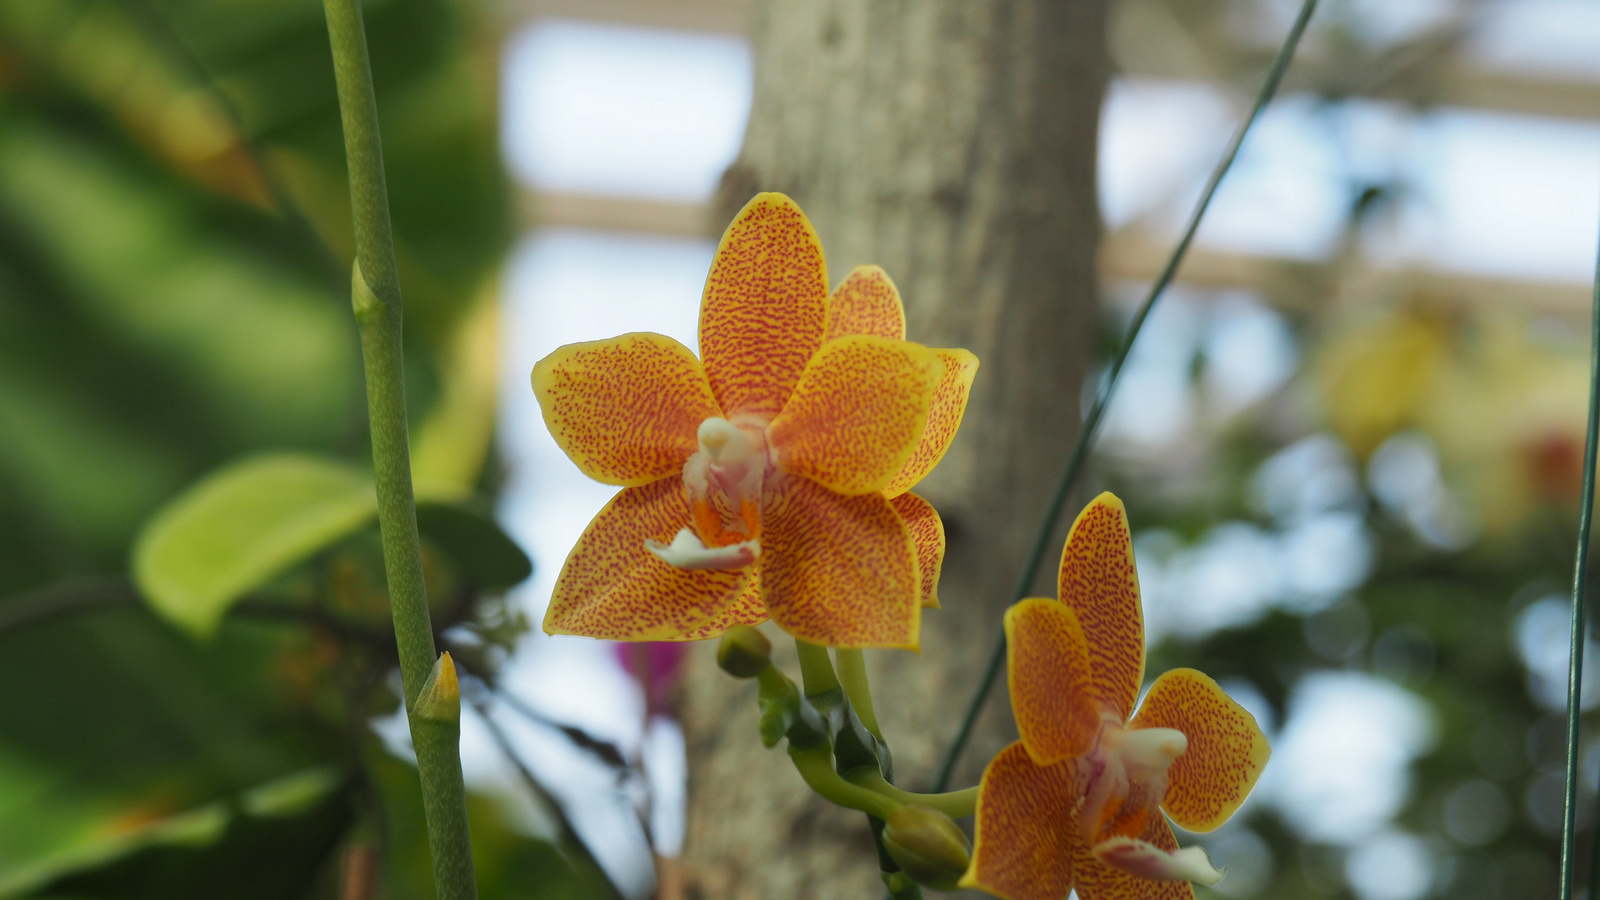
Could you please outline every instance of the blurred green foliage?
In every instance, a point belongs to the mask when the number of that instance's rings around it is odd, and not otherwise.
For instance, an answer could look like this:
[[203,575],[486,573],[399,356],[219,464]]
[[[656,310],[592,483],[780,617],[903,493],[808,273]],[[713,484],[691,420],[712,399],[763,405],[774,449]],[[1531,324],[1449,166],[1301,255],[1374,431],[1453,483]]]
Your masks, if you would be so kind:
[[[375,745],[365,724],[397,704],[384,678],[394,664],[379,554],[365,506],[328,527],[276,536],[233,511],[151,539],[179,555],[207,539],[229,544],[234,569],[174,574],[171,551],[153,569],[214,606],[189,623],[206,631],[230,607],[209,641],[199,643],[152,614],[128,581],[132,548],[145,522],[203,476],[252,453],[291,451],[371,493],[359,348],[349,309],[350,218],[333,75],[321,5],[315,0],[0,0],[0,686],[0,898],[337,897],[346,848],[372,845],[384,851],[378,896],[425,899],[431,888],[415,771]],[[528,574],[527,559],[481,511],[492,498],[495,474],[485,463],[492,425],[497,330],[495,276],[510,237],[508,189],[498,160],[494,48],[463,5],[447,0],[376,0],[366,10],[407,314],[408,401],[419,438],[418,473],[441,499],[422,514],[436,626],[465,629],[479,676],[522,626],[494,595]],[[529,837],[491,799],[471,800],[484,898],[609,896],[612,890],[581,847],[560,836]],[[278,492],[279,526],[304,508]]]

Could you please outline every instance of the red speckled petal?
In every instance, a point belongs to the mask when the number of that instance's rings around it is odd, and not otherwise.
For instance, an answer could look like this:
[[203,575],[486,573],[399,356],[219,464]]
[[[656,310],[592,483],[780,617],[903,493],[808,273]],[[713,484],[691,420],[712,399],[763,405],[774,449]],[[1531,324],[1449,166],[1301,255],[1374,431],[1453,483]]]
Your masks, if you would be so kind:
[[1109,492],[1101,494],[1085,508],[1074,522],[1062,555],[1058,584],[1058,598],[1074,611],[1088,641],[1094,692],[1103,709],[1126,721],[1141,688],[1144,660],[1144,639],[1139,589],[1127,516],[1121,500]]
[[532,385],[545,422],[555,440],[586,475],[605,483],[637,487],[680,472],[686,459],[697,450],[697,427],[707,418],[721,415],[698,359],[679,342],[659,334],[633,333],[606,340],[564,345],[538,362],[532,372]]
[[889,276],[876,265],[863,265],[855,268],[834,290],[827,307],[827,323],[824,336],[824,343],[843,336],[859,334],[874,335],[902,341],[906,335],[905,316],[899,292]]
[[917,647],[920,623],[919,590],[921,582],[914,543],[902,516],[879,494],[845,497],[803,477],[780,475],[768,483],[763,505],[760,572],[763,599],[771,619],[791,635],[813,643],[837,647]]
[[785,409],[768,427],[768,439],[780,469],[812,479],[837,492],[851,496],[878,492],[902,469],[921,439],[942,368],[935,352],[918,344],[865,335],[843,337],[824,345],[804,371]]
[[[1092,855],[1092,850],[1075,841],[1076,861],[1076,887],[1080,900],[1195,900],[1192,885],[1186,881],[1161,881],[1138,877],[1102,863]],[[1139,839],[1167,851],[1177,850],[1178,845],[1170,826],[1160,814],[1151,816]]]
[[1071,761],[1042,767],[1034,763],[1020,741],[1004,749],[987,765],[980,785],[975,824],[975,843],[971,864],[959,885],[982,890],[1006,900],[1063,900],[1074,885],[1077,837],[1073,822],[1079,797]]
[[923,608],[941,608],[936,592],[946,544],[943,526],[938,513],[926,500],[912,493],[906,493],[892,499],[890,503],[905,521],[917,549],[918,568],[921,576],[920,603]]
[[1222,825],[1250,793],[1271,753],[1268,743],[1252,715],[1236,703],[1209,677],[1193,669],[1174,669],[1156,679],[1130,727],[1137,728],[1163,727],[1181,731],[1188,740],[1187,750],[1171,764],[1163,806],[1178,825],[1190,831],[1208,832]]
[[692,639],[731,608],[745,602],[756,569],[687,571],[668,565],[644,548],[644,540],[670,541],[674,534],[689,523],[690,512],[681,477],[669,477],[641,487],[624,488],[590,523],[565,561],[543,623],[546,633],[579,635],[621,641],[664,641]]
[[700,350],[712,391],[729,416],[748,414],[769,417],[780,412],[807,363],[822,343],[828,287],[823,249],[809,221],[793,201],[780,193],[762,193],[753,198],[730,224],[717,249],[704,289],[699,326]]
[[962,420],[978,365],[977,357],[963,349],[934,349],[942,364],[942,373],[933,397],[926,427],[918,444],[904,465],[883,490],[886,496],[894,497],[908,490],[927,476],[944,456],[955,436]]
[[1006,612],[1004,619],[1008,658],[1008,682],[1013,710],[1022,742],[1035,762],[1043,766],[1083,754],[1094,746],[1102,721],[1093,698],[1090,676],[1089,651],[1084,634],[1071,609],[1051,599],[1034,598],[1021,601]]

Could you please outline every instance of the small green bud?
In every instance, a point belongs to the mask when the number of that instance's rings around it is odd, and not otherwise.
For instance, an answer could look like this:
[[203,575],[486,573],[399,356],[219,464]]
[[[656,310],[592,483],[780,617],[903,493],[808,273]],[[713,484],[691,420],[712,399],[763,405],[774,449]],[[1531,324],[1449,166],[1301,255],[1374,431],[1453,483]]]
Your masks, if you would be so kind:
[[450,723],[458,723],[460,719],[460,694],[456,670],[449,652],[441,654],[420,691],[411,711],[413,717],[426,720]]
[[774,748],[794,724],[796,713],[796,704],[791,697],[763,697],[758,702],[760,712],[758,726],[762,744],[769,749]]
[[971,848],[966,836],[949,816],[929,807],[913,804],[901,807],[890,816],[882,833],[882,841],[889,854],[907,875],[920,884],[940,890],[954,890],[969,865]]
[[735,677],[744,679],[756,677],[770,665],[771,642],[759,630],[747,625],[737,625],[724,634],[718,646],[717,659],[719,667]]

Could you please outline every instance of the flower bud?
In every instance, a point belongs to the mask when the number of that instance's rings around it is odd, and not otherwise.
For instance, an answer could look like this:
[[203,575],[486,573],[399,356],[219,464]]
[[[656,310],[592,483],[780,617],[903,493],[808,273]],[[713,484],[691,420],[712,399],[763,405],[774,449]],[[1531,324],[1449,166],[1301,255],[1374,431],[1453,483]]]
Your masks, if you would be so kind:
[[413,718],[450,723],[458,723],[460,719],[460,694],[456,669],[449,653],[445,652],[439,657],[419,692],[411,711]]
[[770,665],[771,644],[767,637],[753,627],[746,625],[736,625],[723,635],[717,650],[717,661],[720,668],[737,678],[752,678],[758,675]]
[[906,874],[919,883],[938,890],[954,890],[969,865],[971,848],[966,836],[949,816],[929,807],[913,804],[901,808],[890,816],[882,833],[882,842],[890,855]]

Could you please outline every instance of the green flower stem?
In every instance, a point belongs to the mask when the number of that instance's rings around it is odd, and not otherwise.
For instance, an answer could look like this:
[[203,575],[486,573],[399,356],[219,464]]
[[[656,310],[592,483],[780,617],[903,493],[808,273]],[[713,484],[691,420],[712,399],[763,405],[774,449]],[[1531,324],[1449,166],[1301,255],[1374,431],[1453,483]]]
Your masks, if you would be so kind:
[[477,897],[459,758],[459,725],[449,727],[413,714],[417,699],[436,661],[422,568],[410,467],[402,363],[402,307],[387,196],[375,97],[359,0],[324,0],[346,149],[357,256],[352,278],[352,303],[360,333],[367,390],[381,537],[404,692],[423,792],[439,900],[473,900]]
[[863,650],[838,648],[835,652],[838,679],[857,715],[870,733],[881,741],[883,737],[874,710],[868,677],[865,666]]
[[[1056,487],[1017,580],[1011,601],[1014,605],[1028,595],[1047,550],[1050,537],[1086,463],[1092,443],[1134,343],[1156,302],[1174,279],[1210,203],[1262,109],[1274,95],[1315,8],[1317,0],[1306,0],[1271,64],[1250,111],[1233,136],[1207,182],[1179,240],[1131,322],[1125,337],[1102,379],[1100,391],[1090,409]],[[1007,655],[1003,628],[996,633],[984,669],[938,771],[934,786],[935,791],[945,789],[985,702],[997,680]]]
[[979,788],[975,786],[963,790],[934,794],[921,794],[903,790],[885,780],[879,772],[869,767],[860,767],[847,772],[843,777],[849,782],[884,795],[905,805],[914,804],[933,808],[955,819],[973,815],[975,811]]
[[779,698],[787,691],[793,689],[793,683],[775,665],[769,665],[756,675],[760,696]]
[[812,696],[841,688],[834,671],[826,647],[806,642],[797,638],[795,641],[800,663],[805,695]]
[[839,806],[861,811],[886,821],[903,804],[879,792],[852,784],[837,773],[831,751],[825,747],[798,749],[791,746],[789,753],[794,765],[808,785],[818,794]]
[[880,874],[888,892],[889,900],[922,900],[923,896],[919,886],[903,872],[884,872]]
[[[1590,381],[1584,467],[1572,595],[1566,746],[1565,800],[1559,890],[1560,900],[1571,900],[1574,890],[1577,795],[1579,780],[1579,746],[1583,652],[1586,641],[1585,597],[1595,490],[1597,445],[1600,441],[1600,261],[1598,259],[1592,301]],[[1591,899],[1600,880],[1600,860],[1590,856]]]

